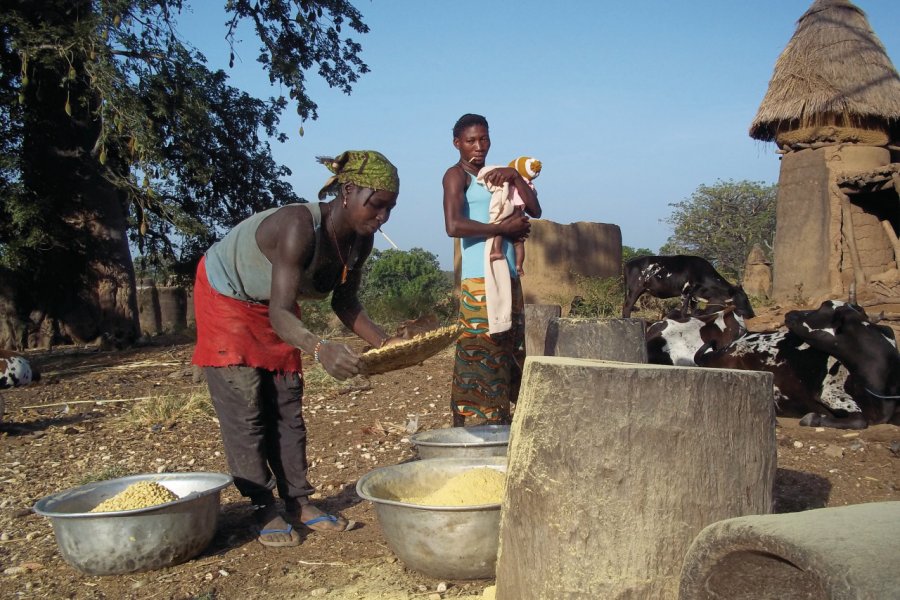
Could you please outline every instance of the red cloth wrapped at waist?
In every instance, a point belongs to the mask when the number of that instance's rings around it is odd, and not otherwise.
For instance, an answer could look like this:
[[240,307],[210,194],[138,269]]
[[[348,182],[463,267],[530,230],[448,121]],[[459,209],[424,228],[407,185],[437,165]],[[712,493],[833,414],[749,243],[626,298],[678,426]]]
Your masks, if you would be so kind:
[[[269,318],[269,309],[267,305],[242,301],[223,295],[212,288],[207,279],[204,256],[197,267],[193,299],[197,332],[197,341],[192,360],[194,365],[218,367],[240,365],[284,372],[302,372],[301,350],[282,341],[272,328]],[[300,317],[299,305],[295,313]]]

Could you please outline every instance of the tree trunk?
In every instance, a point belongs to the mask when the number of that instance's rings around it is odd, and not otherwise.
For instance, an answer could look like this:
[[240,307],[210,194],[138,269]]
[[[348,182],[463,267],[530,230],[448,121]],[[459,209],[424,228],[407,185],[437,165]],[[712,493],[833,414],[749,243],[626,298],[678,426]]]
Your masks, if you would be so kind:
[[[21,316],[37,312],[58,323],[60,332],[75,343],[85,343],[101,339],[119,344],[131,343],[138,335],[135,275],[127,237],[127,205],[124,193],[103,177],[99,160],[92,154],[100,129],[97,113],[99,103],[88,89],[82,64],[77,61],[63,67],[56,61],[32,59],[29,63],[31,83],[25,88],[24,131],[22,146],[22,181],[30,198],[29,235],[42,238],[23,250],[24,259],[16,272],[18,285],[27,287],[14,293],[15,312]],[[70,11],[60,13],[36,3],[32,7],[35,21],[74,27],[78,10],[88,10],[91,3],[82,0],[72,3]],[[113,157],[106,164],[125,172],[127,165]]]

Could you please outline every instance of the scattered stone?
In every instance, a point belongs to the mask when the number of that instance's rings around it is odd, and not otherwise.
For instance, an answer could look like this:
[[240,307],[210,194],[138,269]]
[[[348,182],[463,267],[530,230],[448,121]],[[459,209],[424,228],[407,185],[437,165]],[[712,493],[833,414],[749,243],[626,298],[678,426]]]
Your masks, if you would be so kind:
[[443,593],[447,591],[448,587],[447,583],[443,582],[439,582],[436,587],[436,591],[439,593]]
[[310,592],[310,596],[315,597],[322,597],[328,594],[330,589],[323,587],[322,588],[318,588],[314,589]]
[[844,449],[838,446],[828,445],[824,451],[824,455],[835,458],[842,458],[844,455]]
[[803,443],[799,441],[794,441],[793,443],[793,447],[798,449],[803,448]]
[[895,456],[900,457],[900,441],[895,440],[890,443],[889,448],[890,452]]
[[17,575],[27,573],[28,569],[24,567],[20,566],[11,567],[4,569],[3,574],[6,575]]

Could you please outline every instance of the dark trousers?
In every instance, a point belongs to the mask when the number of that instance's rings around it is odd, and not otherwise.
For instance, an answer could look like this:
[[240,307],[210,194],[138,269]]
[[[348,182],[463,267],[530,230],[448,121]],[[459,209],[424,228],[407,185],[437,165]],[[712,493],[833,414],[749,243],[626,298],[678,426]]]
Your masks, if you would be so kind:
[[285,501],[308,502],[307,498],[314,490],[307,480],[306,429],[302,414],[303,381],[298,373],[277,373],[263,369],[243,366],[204,367],[205,373],[214,407],[218,417],[228,464],[238,490],[255,504],[264,505],[274,501],[273,489],[277,488],[280,497]]

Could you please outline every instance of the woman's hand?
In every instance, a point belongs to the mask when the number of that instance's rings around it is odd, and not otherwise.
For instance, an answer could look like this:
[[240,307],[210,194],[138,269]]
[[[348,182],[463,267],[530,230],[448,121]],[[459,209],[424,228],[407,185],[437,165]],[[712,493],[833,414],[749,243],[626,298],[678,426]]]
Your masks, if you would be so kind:
[[519,175],[515,168],[508,167],[499,167],[490,171],[484,176],[484,180],[493,185],[498,186],[502,185],[504,183],[508,183],[512,184]]
[[340,380],[344,380],[359,374],[360,370],[360,359],[346,344],[331,342],[323,342],[318,345],[318,360],[328,374]]
[[499,234],[508,239],[517,240],[527,238],[530,232],[531,225],[529,219],[525,217],[521,211],[517,211],[505,219],[498,224]]
[[380,347],[383,348],[402,342],[407,341],[407,339],[403,337],[399,336],[392,336],[385,339]]

